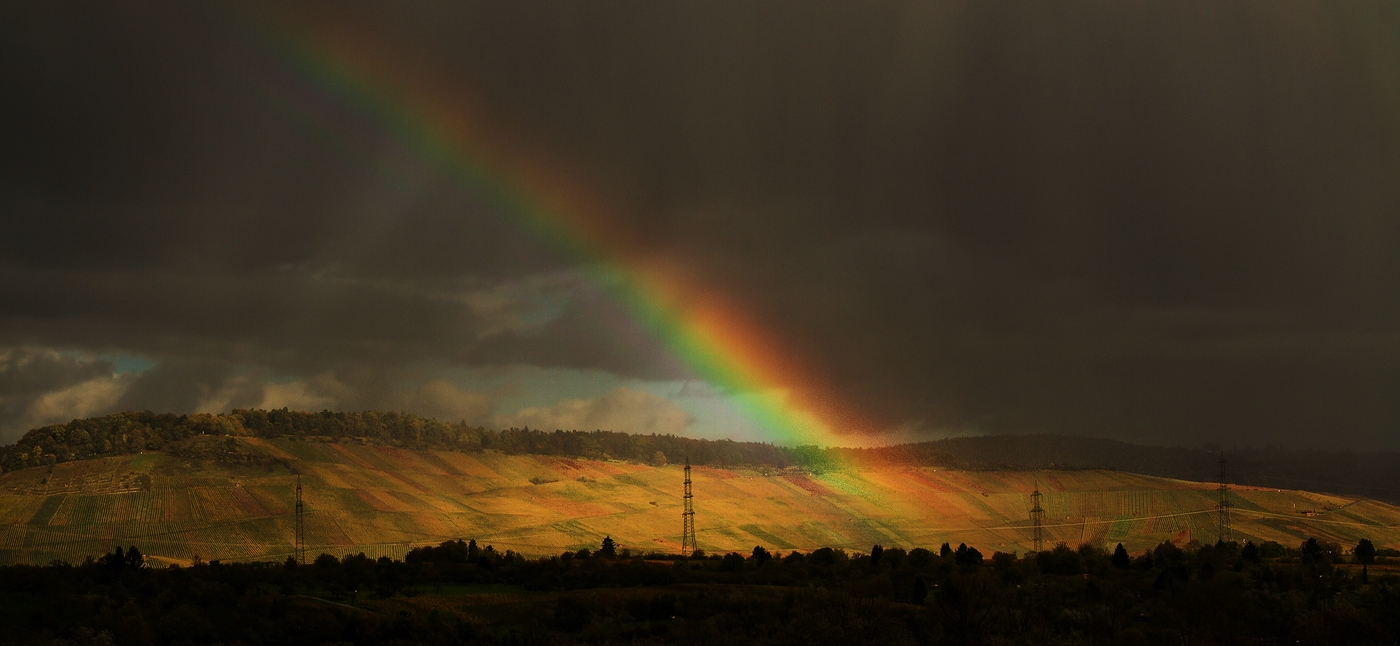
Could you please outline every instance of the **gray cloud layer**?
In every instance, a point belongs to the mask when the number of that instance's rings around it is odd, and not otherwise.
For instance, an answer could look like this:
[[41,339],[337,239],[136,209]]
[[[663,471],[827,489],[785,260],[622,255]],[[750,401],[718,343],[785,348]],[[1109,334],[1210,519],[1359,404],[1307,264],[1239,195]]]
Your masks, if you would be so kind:
[[[664,259],[744,305],[831,395],[889,428],[1072,432],[1153,441],[1318,444],[1400,448],[1400,313],[1395,296],[1400,285],[1400,70],[1399,15],[1393,4],[809,3],[427,3],[389,9],[363,3],[301,4],[290,21],[360,38],[448,96],[470,96],[501,138],[561,160],[618,205],[614,225],[638,252]],[[272,11],[251,5],[126,5],[20,2],[0,12],[0,218],[0,345],[44,356],[1,375],[0,412],[10,424],[38,423],[41,398],[89,383],[64,401],[184,411],[213,403],[326,402],[346,408],[397,406],[461,418],[498,419],[488,395],[462,391],[422,366],[523,364],[600,370],[643,378],[677,378],[686,371],[541,242],[359,116],[308,111],[271,82],[278,63],[247,18]],[[538,419],[619,419],[675,428],[679,412],[621,396],[531,410]],[[102,368],[36,348],[146,354],[160,364],[147,374],[104,386]]]
[[132,375],[116,375],[108,362],[64,355],[50,350],[23,347],[0,349],[0,437],[11,435],[17,431],[49,424],[66,422],[75,417],[103,413],[113,408],[130,387],[135,379]]

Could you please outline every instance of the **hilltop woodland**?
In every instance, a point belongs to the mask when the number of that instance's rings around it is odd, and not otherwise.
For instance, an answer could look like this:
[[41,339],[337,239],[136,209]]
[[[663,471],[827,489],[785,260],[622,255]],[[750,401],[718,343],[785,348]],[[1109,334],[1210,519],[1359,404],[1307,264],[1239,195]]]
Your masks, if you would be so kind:
[[[1309,539],[1294,550],[1275,543],[1177,547],[1168,542],[1133,558],[1121,546],[1112,554],[1087,545],[1075,550],[1063,545],[1025,558],[946,544],[938,551],[874,547],[865,555],[830,549],[782,554],[755,547],[751,554],[676,556],[630,554],[606,539],[596,552],[585,550],[535,560],[457,540],[414,550],[402,561],[321,555],[311,563],[199,563],[187,568],[150,569],[136,546],[78,564],[0,567],[0,641],[27,644],[549,644],[558,643],[965,644],[1393,644],[1400,640],[1400,578],[1391,570],[1366,572],[1379,552],[1363,541],[1345,558],[1340,547]],[[1379,550],[1381,562],[1400,556],[1395,550]]]
[[[628,460],[647,463],[684,458],[701,465],[799,467],[823,472],[839,465],[892,464],[971,470],[1020,469],[1106,469],[1197,481],[1214,481],[1220,446],[1205,446],[1194,449],[1143,446],[1108,440],[1049,435],[967,437],[867,449],[788,447],[763,443],[701,440],[670,435],[637,435],[607,431],[507,429],[493,430],[394,412],[310,412],[239,409],[227,414],[159,414],[148,411],[118,413],[30,430],[16,444],[0,448],[0,473],[67,461],[151,451],[228,461],[257,461],[265,457],[237,452],[206,454],[208,445],[190,441],[200,435],[294,438],[333,442],[356,441],[403,448]],[[1323,491],[1400,503],[1400,454],[1288,450],[1268,445],[1262,449],[1233,449],[1228,452],[1232,482],[1238,484]]]

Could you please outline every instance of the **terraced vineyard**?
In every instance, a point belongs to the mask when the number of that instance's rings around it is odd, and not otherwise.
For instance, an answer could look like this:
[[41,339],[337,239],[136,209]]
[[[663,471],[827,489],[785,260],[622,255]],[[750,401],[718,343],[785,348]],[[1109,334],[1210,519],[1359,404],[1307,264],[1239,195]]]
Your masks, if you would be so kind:
[[[292,552],[294,489],[299,476],[305,490],[308,551],[400,557],[413,547],[462,537],[535,556],[597,545],[606,534],[632,550],[679,550],[682,468],[525,455],[404,450],[377,446],[242,438],[243,448],[279,461],[273,466],[232,466],[159,454],[124,456],[16,471],[0,476],[0,563],[76,561],[119,545],[138,545],[156,561],[284,559]],[[1215,540],[1214,485],[1103,471],[1041,472],[963,472],[907,467],[853,468],[822,473],[697,467],[693,470],[699,544],[706,551],[751,550],[757,543],[779,551],[830,546],[865,551],[873,544],[935,547],[945,541],[969,543],[986,553],[1029,549],[1029,492],[1039,483],[1051,542],[1124,544],[1136,552],[1166,540]],[[1379,546],[1400,547],[1400,508],[1376,502],[1287,490],[1236,488],[1233,493],[1236,538],[1296,544],[1310,535],[1348,545],[1368,536]]]

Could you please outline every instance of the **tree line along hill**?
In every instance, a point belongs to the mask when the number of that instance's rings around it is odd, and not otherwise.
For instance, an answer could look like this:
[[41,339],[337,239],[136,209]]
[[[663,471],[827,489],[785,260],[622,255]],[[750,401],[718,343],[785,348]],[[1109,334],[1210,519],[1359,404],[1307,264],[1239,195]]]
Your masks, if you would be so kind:
[[[228,435],[269,439],[294,438],[331,441],[353,440],[409,449],[541,455],[595,459],[620,459],[648,463],[686,458],[696,465],[798,467],[821,471],[841,466],[867,464],[925,466],[967,470],[1105,469],[1194,481],[1214,481],[1221,450],[1210,445],[1196,448],[1144,446],[1112,440],[1054,435],[1004,435],[954,438],[874,448],[794,447],[755,442],[698,439],[669,435],[642,435],[600,430],[545,431],[526,428],[494,430],[391,411],[344,412],[237,409],[227,414],[179,414],[129,411],[32,429],[14,444],[0,448],[0,473],[61,462],[152,451],[178,453],[189,448],[186,441],[201,435]],[[1226,450],[1232,484],[1322,491],[1400,503],[1400,453],[1292,450],[1271,447]]]

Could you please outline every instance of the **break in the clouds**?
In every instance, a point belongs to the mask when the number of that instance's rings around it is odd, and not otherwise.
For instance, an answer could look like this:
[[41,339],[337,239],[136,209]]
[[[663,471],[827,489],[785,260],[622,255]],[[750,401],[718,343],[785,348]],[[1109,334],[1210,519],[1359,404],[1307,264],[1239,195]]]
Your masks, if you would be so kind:
[[[126,407],[183,412],[250,406],[398,408],[458,421],[744,436],[743,398],[784,394],[715,392],[599,286],[602,275],[462,181],[385,121],[304,83],[286,52],[328,41],[352,48],[357,59],[435,97],[508,153],[541,163],[600,197],[607,233],[634,258],[677,269],[703,293],[721,295],[756,321],[774,350],[807,376],[805,398],[854,408],[887,438],[1048,431],[1167,443],[1217,442],[1400,448],[1400,187],[1400,17],[1393,3],[1023,3],[886,2],[529,3],[9,3],[0,15],[0,320],[0,439],[29,426]],[[106,357],[144,357],[141,370],[124,370]]]
[[109,412],[138,378],[134,373],[120,373],[111,361],[79,356],[38,348],[0,348],[0,441],[12,441],[24,430],[53,423],[63,423],[78,417]]
[[[760,428],[726,413],[740,402],[722,400],[733,396],[707,391],[697,397],[695,387],[675,383],[628,380],[607,373],[519,366],[467,371],[422,367],[397,373],[405,380],[378,390],[328,372],[295,379],[252,368],[206,373],[201,380],[199,367],[161,368],[125,357],[96,358],[68,352],[26,347],[0,350],[0,441],[12,441],[26,430],[88,416],[143,407],[161,394],[175,391],[172,381],[179,380],[198,397],[192,404],[171,403],[168,408],[193,412],[225,412],[237,408],[312,410],[354,410],[369,408],[408,411],[444,420],[492,428],[526,427],[545,429],[619,430],[638,433],[683,434],[765,440]],[[698,425],[689,409],[706,414],[707,423]],[[136,371],[124,370],[123,363],[136,363]]]
[[636,433],[683,434],[692,423],[685,411],[668,399],[648,392],[618,388],[596,399],[575,399],[562,401],[549,407],[532,407],[496,418],[501,426],[530,427],[541,429],[626,429]]

